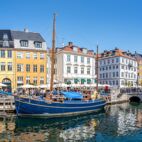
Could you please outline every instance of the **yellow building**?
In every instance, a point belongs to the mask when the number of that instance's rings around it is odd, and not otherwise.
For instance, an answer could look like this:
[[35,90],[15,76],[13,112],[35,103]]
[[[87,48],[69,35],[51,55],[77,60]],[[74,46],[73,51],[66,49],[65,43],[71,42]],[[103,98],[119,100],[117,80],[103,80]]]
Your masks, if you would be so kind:
[[13,90],[13,91],[19,86],[26,84],[36,84],[34,85],[46,84],[47,80],[47,58],[46,43],[45,41],[39,33],[34,33],[30,32],[26,29],[22,31],[0,30],[0,82],[8,85],[8,88]]
[[138,83],[141,87],[142,86],[142,59],[138,61]]

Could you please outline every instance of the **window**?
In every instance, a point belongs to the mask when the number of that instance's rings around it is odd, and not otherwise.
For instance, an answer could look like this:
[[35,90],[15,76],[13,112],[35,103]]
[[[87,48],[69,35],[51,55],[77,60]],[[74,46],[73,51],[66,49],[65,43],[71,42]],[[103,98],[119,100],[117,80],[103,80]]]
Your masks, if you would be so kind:
[[108,73],[106,73],[106,78],[108,78]]
[[12,71],[12,62],[8,62],[8,71]]
[[18,82],[23,82],[23,77],[22,76],[18,76],[17,79]]
[[6,34],[5,32],[3,35],[3,47],[9,47],[8,36],[7,32]]
[[30,72],[30,64],[26,64],[26,71],[29,72]]
[[104,64],[106,64],[105,60],[104,59]]
[[87,49],[83,49],[83,53],[86,54],[87,54]]
[[26,79],[26,84],[30,84],[30,76],[27,76]]
[[34,59],[37,59],[37,53],[34,53],[33,56]]
[[81,67],[81,74],[84,74],[84,67]]
[[119,58],[116,58],[116,63],[120,62],[119,61]]
[[3,40],[8,40],[8,35],[9,34],[5,33],[3,35]]
[[37,72],[37,65],[33,65],[33,72]]
[[122,72],[121,75],[121,77],[124,77],[124,72]]
[[17,52],[17,57],[18,59],[22,59],[23,57],[23,52]]
[[12,51],[10,50],[7,51],[7,56],[8,58],[12,58]]
[[84,63],[84,58],[85,57],[81,56],[81,63]]
[[111,72],[109,72],[109,78],[111,78]]
[[78,50],[78,48],[77,47],[73,47],[73,51],[77,52]]
[[17,64],[17,72],[23,72],[23,64]]
[[70,62],[70,55],[67,55],[67,62]]
[[71,67],[67,66],[67,73],[71,73]]
[[121,69],[124,69],[124,65],[123,66],[122,64]]
[[115,72],[113,72],[113,77],[115,77]]
[[87,64],[90,64],[90,58],[87,58]]
[[3,40],[3,47],[9,47],[9,42],[5,40],[4,42]]
[[33,84],[36,85],[37,85],[37,77],[34,77],[33,80]]
[[110,62],[109,58],[107,61],[108,65]]
[[1,62],[0,65],[1,71],[5,71],[5,62]]
[[121,81],[121,85],[124,85],[125,84],[123,80]]
[[76,67],[74,67],[74,73],[77,74],[78,72],[78,68]]
[[115,81],[113,81],[113,85],[115,85]]
[[35,41],[34,44],[36,49],[37,48],[42,48],[42,43],[40,42]]
[[40,85],[43,84],[44,84],[44,77],[40,77]]
[[30,52],[26,52],[26,59],[30,59]]
[[26,40],[21,40],[20,43],[21,47],[28,47],[28,41]]
[[75,55],[74,58],[74,62],[77,62],[78,60],[78,56]]
[[0,58],[5,58],[5,50],[1,50],[0,53]]
[[119,77],[119,73],[117,71],[116,73],[116,77]]
[[90,68],[87,68],[87,74],[90,74]]
[[44,65],[40,65],[40,72],[44,72]]
[[44,59],[44,53],[40,53],[40,59]]

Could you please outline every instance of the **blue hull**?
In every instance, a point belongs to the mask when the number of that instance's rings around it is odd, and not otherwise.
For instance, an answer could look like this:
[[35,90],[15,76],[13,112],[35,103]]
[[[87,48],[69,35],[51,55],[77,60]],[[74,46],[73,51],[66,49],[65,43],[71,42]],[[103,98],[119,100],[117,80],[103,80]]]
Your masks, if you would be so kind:
[[52,116],[60,117],[64,116],[75,115],[87,113],[91,113],[97,111],[98,111],[101,109],[103,109],[106,103],[105,101],[101,100],[87,101],[89,102],[83,101],[64,101],[63,103],[59,102],[54,102],[50,103],[43,100],[36,100],[24,98],[17,98],[15,99],[16,111],[18,115],[27,116],[43,116],[54,117]]

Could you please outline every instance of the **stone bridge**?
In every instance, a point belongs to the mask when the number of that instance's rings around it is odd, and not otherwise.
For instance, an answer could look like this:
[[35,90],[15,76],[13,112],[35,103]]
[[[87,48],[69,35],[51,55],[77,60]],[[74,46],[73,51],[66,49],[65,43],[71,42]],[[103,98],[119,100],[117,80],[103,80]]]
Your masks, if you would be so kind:
[[128,98],[130,102],[142,102],[142,92],[135,92],[131,93],[127,93]]
[[110,103],[117,103],[126,101],[133,102],[142,102],[142,92],[129,92],[125,93],[127,92],[123,93],[120,93],[120,90],[116,89],[118,90],[113,90],[111,93],[111,99]]

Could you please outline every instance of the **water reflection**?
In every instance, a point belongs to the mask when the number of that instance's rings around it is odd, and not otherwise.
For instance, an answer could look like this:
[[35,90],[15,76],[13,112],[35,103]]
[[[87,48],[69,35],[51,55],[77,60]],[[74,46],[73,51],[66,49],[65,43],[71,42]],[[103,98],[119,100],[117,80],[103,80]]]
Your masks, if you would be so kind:
[[57,142],[79,141],[98,142],[107,142],[111,141],[115,142],[122,141],[120,142],[126,141],[124,142],[131,141],[142,141],[142,105],[137,106],[126,103],[124,104],[108,106],[105,112],[98,114],[93,114],[85,116],[81,116],[68,118],[44,119],[25,118],[9,117],[0,117],[0,142],[38,142],[46,142],[50,141]]

